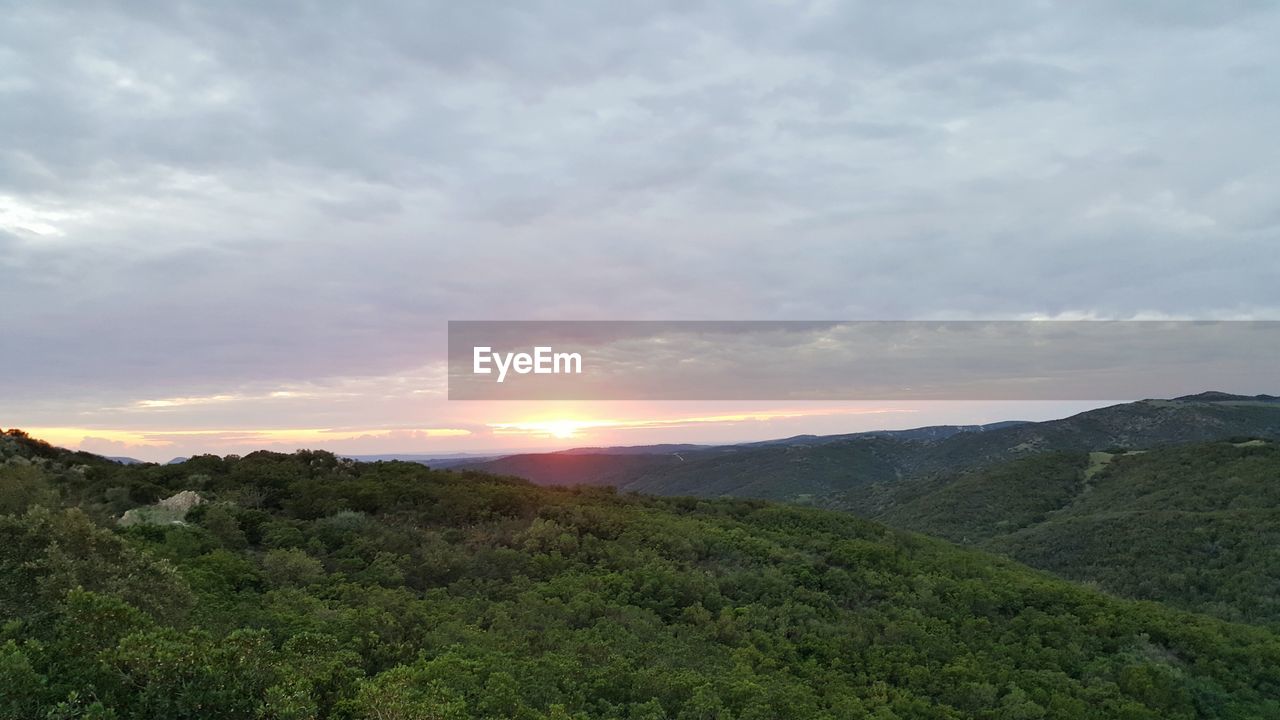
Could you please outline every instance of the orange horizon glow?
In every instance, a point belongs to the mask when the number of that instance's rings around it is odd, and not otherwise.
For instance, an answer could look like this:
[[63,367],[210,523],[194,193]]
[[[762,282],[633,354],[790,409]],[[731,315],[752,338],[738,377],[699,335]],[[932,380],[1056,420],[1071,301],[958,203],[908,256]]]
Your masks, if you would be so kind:
[[474,430],[463,427],[335,428],[220,428],[188,429],[158,428],[126,429],[74,426],[34,426],[21,428],[32,436],[58,446],[79,449],[86,441],[118,445],[121,449],[174,447],[181,440],[205,438],[212,448],[257,443],[275,445],[292,443],[300,446],[359,440],[403,438],[409,440],[452,438],[501,437],[562,440],[591,437],[595,431],[676,429],[697,426],[731,426],[746,423],[803,417],[908,412],[899,408],[840,408],[757,410],[736,413],[675,415],[668,417],[629,418],[624,416],[593,417],[581,408],[561,408],[510,421],[482,423]]
[[28,427],[20,428],[31,436],[59,446],[77,448],[83,440],[92,439],[125,444],[130,447],[170,447],[176,439],[205,436],[225,441],[257,441],[267,443],[351,440],[374,437],[388,437],[398,433],[430,438],[443,437],[465,437],[473,434],[471,430],[459,428],[413,428],[348,430],[323,428],[257,429],[168,429],[123,430],[77,427]]
[[439,416],[440,423],[423,427],[409,418],[402,424],[365,424],[353,414],[350,424],[328,426],[300,424],[276,428],[244,427],[232,422],[217,425],[201,423],[203,413],[180,415],[180,407],[165,407],[164,420],[172,424],[160,426],[158,415],[144,419],[117,411],[111,415],[121,422],[9,424],[53,445],[104,455],[163,461],[175,456],[245,454],[258,450],[289,452],[302,448],[323,449],[342,455],[415,455],[440,457],[454,454],[479,456],[560,451],[574,447],[620,447],[674,443],[722,445],[782,438],[803,434],[830,435],[877,430],[893,430],[935,424],[974,424],[1012,419],[1033,421],[1062,417],[1106,404],[944,403],[904,402],[893,405],[844,405],[800,402],[763,405],[685,403],[461,402],[438,408],[422,408],[413,415]]
[[669,418],[633,419],[588,419],[558,414],[543,415],[537,418],[513,422],[489,423],[494,435],[536,436],[540,435],[563,439],[578,437],[581,431],[595,429],[621,430],[682,428],[697,425],[732,425],[747,422],[761,422],[780,419],[819,416],[860,414],[874,414],[907,412],[900,408],[883,408],[855,409],[842,408],[838,409],[806,410],[792,409],[711,415],[680,416]]

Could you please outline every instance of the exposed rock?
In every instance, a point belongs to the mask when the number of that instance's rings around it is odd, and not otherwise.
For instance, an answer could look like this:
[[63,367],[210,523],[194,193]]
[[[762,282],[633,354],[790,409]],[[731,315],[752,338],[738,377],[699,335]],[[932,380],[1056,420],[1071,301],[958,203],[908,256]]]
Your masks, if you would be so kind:
[[182,524],[187,513],[193,508],[203,503],[204,499],[194,491],[186,490],[164,499],[153,505],[131,509],[125,512],[116,522],[121,526],[126,527],[139,524],[156,525]]
[[168,498],[161,500],[157,503],[158,507],[173,511],[178,512],[183,516],[191,509],[203,503],[205,501],[196,491],[186,490],[178,493]]

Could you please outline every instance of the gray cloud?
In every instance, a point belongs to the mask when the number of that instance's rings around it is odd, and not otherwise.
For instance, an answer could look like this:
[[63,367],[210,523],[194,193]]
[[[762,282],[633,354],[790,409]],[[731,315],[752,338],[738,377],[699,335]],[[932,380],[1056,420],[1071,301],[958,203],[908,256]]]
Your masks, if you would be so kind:
[[[957,321],[783,322],[776,321],[614,322],[452,322],[449,326],[448,397],[457,400],[781,400],[867,401],[1102,400],[1125,397],[1172,398],[1211,387],[1246,393],[1280,384],[1280,371],[1272,360],[1280,351],[1280,322],[1088,321]],[[543,357],[521,370],[510,358],[540,349]]]
[[1280,173],[1277,35],[1280,13],[1271,3],[1172,3],[689,3],[627,4],[370,2],[357,5],[163,2],[8,4],[0,45],[0,364],[23,383],[4,390],[7,406],[70,393],[137,398],[208,393],[242,385],[390,374],[442,360],[446,318],[854,318],[999,317],[1076,311],[1123,318],[1145,311],[1208,317],[1275,315],[1277,308]]

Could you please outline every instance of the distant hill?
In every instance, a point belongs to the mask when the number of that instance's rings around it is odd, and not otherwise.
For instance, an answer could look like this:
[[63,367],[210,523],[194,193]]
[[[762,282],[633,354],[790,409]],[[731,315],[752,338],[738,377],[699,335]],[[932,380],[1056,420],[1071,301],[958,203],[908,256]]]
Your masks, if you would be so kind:
[[1230,403],[1280,403],[1280,397],[1269,395],[1244,396],[1216,391],[1209,391],[1201,393],[1173,398],[1177,402],[1207,402]]
[[448,453],[440,454],[402,453],[386,453],[388,454],[348,455],[343,456],[361,462],[389,462],[396,461],[411,462],[429,466],[435,468],[447,468],[487,461],[501,456],[503,453]]
[[691,444],[654,444],[656,445],[603,447],[583,447],[560,451],[556,454],[627,455],[668,454],[690,452],[706,449],[714,446]]
[[873,517],[896,527],[912,529],[997,552],[1068,578],[1094,582],[1109,591],[1135,598],[1156,600],[1229,619],[1280,626],[1280,446],[1269,440],[1190,444],[1124,453],[1051,453],[965,474],[954,479],[902,485],[892,506]]
[[941,466],[949,462],[961,466],[970,466],[1048,451],[1076,451],[1147,448],[1160,445],[1224,439],[1234,436],[1280,438],[1280,402],[1271,401],[1271,396],[1244,397],[1213,393],[1172,400],[1148,400],[1112,406],[1082,413],[1065,419],[1019,425],[996,432],[951,439],[938,445],[937,452],[931,454],[931,462]]
[[[657,455],[704,449],[709,446],[686,444],[666,444],[660,445],[617,447],[590,447],[576,448],[550,453],[525,453],[506,451],[479,453],[450,453],[434,454],[412,453],[396,453],[353,455],[344,456],[360,462],[384,462],[397,461],[412,462],[439,469],[462,468],[482,469],[497,474],[517,475],[544,484],[565,484],[563,480],[558,482],[550,477],[542,479],[543,472],[533,463],[523,462],[519,459],[530,456],[540,457],[547,455]],[[548,462],[547,473],[559,468],[570,475],[581,474],[584,480],[572,484],[610,484],[597,482],[594,469],[589,470],[584,463],[582,470],[575,470],[575,463],[566,463],[562,466]],[[525,477],[526,473],[540,477]]]
[[773,445],[818,445],[849,440],[872,438],[887,438],[903,440],[941,440],[961,433],[984,432],[1027,424],[1027,421],[1003,421],[989,424],[967,425],[951,425],[929,426],[900,430],[883,430],[833,435],[802,435],[779,439],[740,444],[736,447],[753,447]]
[[514,455],[481,462],[462,463],[457,467],[499,475],[515,476],[542,485],[587,485],[624,486],[647,473],[685,462],[679,453],[660,454],[588,453],[561,453],[527,454]]
[[[986,432],[1027,424],[1019,420],[983,425],[933,426],[902,430],[872,431],[828,436],[810,435],[722,446],[675,444],[594,448],[578,448],[561,452],[516,454],[490,460],[458,463],[455,467],[516,476],[541,484],[609,485],[665,494],[732,494],[748,496],[773,497],[768,488],[761,488],[758,496],[748,492],[663,492],[660,486],[664,477],[680,478],[686,473],[685,464],[696,473],[709,463],[731,468],[742,462],[745,471],[750,472],[759,458],[777,459],[790,448],[812,448],[856,441],[878,446],[880,440],[913,441],[939,440],[963,433]],[[590,459],[565,460],[566,454]],[[635,485],[642,482],[655,484],[652,488]]]
[[1171,400],[1148,400],[1111,406],[1048,422],[1014,422],[983,426],[952,426],[834,436],[805,436],[778,441],[708,448],[680,454],[679,458],[662,456],[594,455],[599,459],[567,463],[555,454],[520,455],[464,467],[519,476],[541,484],[610,484],[625,490],[667,495],[739,496],[807,503],[871,514],[881,510],[890,486],[905,479],[945,476],[1047,452],[1140,449],[1165,445],[1240,437],[1280,438],[1280,404],[1270,396],[1253,397],[1209,393]]

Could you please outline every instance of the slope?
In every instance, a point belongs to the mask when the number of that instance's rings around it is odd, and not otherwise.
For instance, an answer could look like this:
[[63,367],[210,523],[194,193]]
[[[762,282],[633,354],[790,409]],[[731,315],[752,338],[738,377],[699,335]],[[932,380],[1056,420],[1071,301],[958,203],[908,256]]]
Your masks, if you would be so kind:
[[1234,620],[1280,625],[1280,446],[1268,440],[1185,444],[1129,453],[1052,453],[966,474],[954,480],[919,483],[899,493],[894,504],[875,516],[883,522],[982,547],[1069,578],[1094,582],[1107,590],[1130,597],[1156,600]]
[[944,476],[1049,452],[1147,448],[1167,444],[1223,439],[1238,436],[1280,439],[1280,402],[1261,398],[1193,397],[1175,400],[1150,400],[1112,406],[1053,421],[1017,424],[983,432],[958,432],[937,441],[918,441],[889,437],[862,437],[819,444],[732,448],[701,455],[693,462],[648,468],[642,475],[622,485],[622,489],[660,494],[706,496],[728,495],[800,501],[866,514],[878,511],[886,494],[897,492],[893,485],[904,479]]
[[[1280,637],[1261,629],[1109,597],[992,557],[840,514],[755,501],[670,499],[616,494],[606,488],[540,488],[521,481],[429,469],[412,463],[354,463],[320,451],[287,455],[261,452],[238,458],[200,456],[178,465],[5,464],[56,495],[0,520],[0,717],[235,718],[287,717],[586,718],[1131,718],[1260,718],[1280,715]],[[111,528],[116,513],[185,490],[203,499],[178,523]]]

